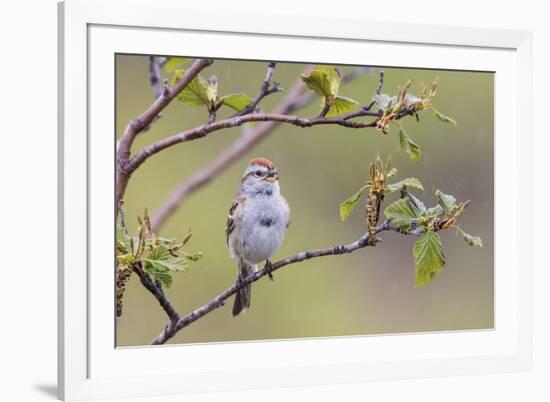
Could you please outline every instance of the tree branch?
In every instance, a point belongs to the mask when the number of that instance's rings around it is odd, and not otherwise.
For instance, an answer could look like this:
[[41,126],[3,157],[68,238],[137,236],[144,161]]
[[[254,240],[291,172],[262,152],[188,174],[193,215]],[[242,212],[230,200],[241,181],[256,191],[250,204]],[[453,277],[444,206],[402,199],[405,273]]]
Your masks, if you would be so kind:
[[163,96],[158,97],[150,107],[142,114],[130,122],[126,128],[124,133],[118,144],[117,157],[117,176],[116,195],[115,206],[122,199],[126,189],[131,172],[128,172],[127,167],[131,152],[132,145],[137,135],[148,127],[165,107],[186,87],[198,73],[214,62],[210,59],[197,59],[187,71],[180,81],[177,82],[175,86],[163,92]]
[[154,283],[150,276],[145,273],[142,268],[141,264],[133,264],[132,270],[138,275],[143,286],[152,293],[166,313],[171,323],[172,322],[177,322],[179,319],[179,315],[175,309],[165,295],[162,287]]
[[[163,344],[174,336],[181,330],[211,312],[224,305],[225,301],[239,290],[248,284],[252,283],[273,272],[286,266],[314,258],[351,253],[357,250],[373,245],[369,240],[369,234],[367,233],[360,238],[352,243],[298,253],[273,263],[271,269],[262,269],[243,279],[237,284],[231,286],[208,302],[185,316],[182,317],[176,322],[171,321],[164,329],[150,344],[155,345]],[[418,235],[422,233],[417,229],[404,232],[391,225],[388,220],[376,227],[376,234],[385,231],[397,231],[402,234],[407,235]]]
[[[330,118],[322,117],[306,118],[294,115],[289,115],[274,113],[254,113],[245,115],[234,117],[199,126],[194,128],[158,141],[141,149],[125,166],[125,174],[129,175],[151,156],[165,149],[177,144],[191,141],[205,137],[211,133],[224,129],[240,126],[246,123],[253,122],[263,122],[267,121],[291,124],[302,128],[322,125],[333,124],[355,129],[376,127],[377,120],[366,122],[349,121],[350,117],[346,115]],[[378,113],[367,110],[364,108],[357,112],[352,112],[354,117],[370,116],[379,117]],[[415,112],[404,108],[402,112],[398,113],[395,119],[398,120],[407,115],[413,114]]]
[[[242,133],[234,143],[206,166],[199,170],[176,187],[162,205],[152,217],[152,231],[157,231],[165,222],[190,195],[208,183],[242,157],[262,140],[271,134],[281,123],[275,122],[266,122],[251,128],[245,127]],[[313,93],[306,93],[307,88],[299,78],[292,86],[283,101],[276,107],[274,112],[278,114],[289,114],[310,104],[316,97]],[[342,77],[341,84],[348,83],[363,74],[371,72],[371,68],[362,67],[353,70]],[[306,72],[312,67],[310,66],[304,71]]]
[[161,64],[157,57],[153,56],[149,56],[150,85],[151,85],[155,99],[159,98],[163,93],[163,87],[161,79]]

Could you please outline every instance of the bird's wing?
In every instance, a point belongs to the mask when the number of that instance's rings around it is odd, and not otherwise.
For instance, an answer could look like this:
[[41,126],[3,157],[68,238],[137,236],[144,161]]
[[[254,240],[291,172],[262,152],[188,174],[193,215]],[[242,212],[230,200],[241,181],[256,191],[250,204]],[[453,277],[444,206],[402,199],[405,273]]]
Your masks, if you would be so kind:
[[288,213],[288,217],[287,221],[286,228],[288,228],[290,224],[291,218],[289,206],[287,201],[283,196],[283,200],[286,205],[287,213]]
[[236,197],[233,201],[232,205],[231,205],[226,223],[226,241],[229,246],[229,237],[235,228],[237,222],[240,218],[241,211],[245,201],[244,197]]

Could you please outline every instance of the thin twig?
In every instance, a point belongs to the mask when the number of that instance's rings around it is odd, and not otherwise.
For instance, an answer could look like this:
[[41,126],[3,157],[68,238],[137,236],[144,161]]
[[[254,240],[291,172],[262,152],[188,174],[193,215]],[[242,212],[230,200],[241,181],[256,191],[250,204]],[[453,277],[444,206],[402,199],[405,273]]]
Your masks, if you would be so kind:
[[330,110],[331,104],[327,99],[325,99],[325,103],[322,110],[321,111],[319,115],[319,117],[325,117],[329,110]]
[[380,76],[378,84],[376,91],[376,94],[380,95],[383,87],[384,79],[384,72],[382,69],[380,72]]
[[152,87],[155,100],[163,94],[163,87],[161,79],[161,74],[160,69],[161,71],[160,63],[157,57],[153,56],[149,56],[150,85]]
[[249,105],[234,115],[233,117],[245,115],[251,113],[255,111],[259,103],[267,96],[274,93],[282,91],[278,82],[274,82],[272,86],[270,87],[276,64],[275,62],[270,62],[268,65],[267,72],[259,92]]
[[[258,280],[271,273],[286,266],[314,258],[351,253],[357,250],[373,245],[369,240],[369,234],[367,233],[360,238],[352,243],[298,253],[273,263],[271,269],[263,269],[255,272],[238,283],[231,286],[205,304],[186,315],[182,317],[176,322],[166,326],[164,330],[151,342],[151,345],[156,345],[163,344],[174,336],[181,330],[216,309],[224,305],[225,301],[243,287]],[[404,232],[391,225],[388,220],[376,227],[376,234],[385,231],[397,231],[402,234],[407,235],[417,235],[421,233],[417,230]]]
[[119,199],[118,206],[119,224],[120,226],[127,235],[127,228],[125,222],[125,216],[123,207],[124,201]]
[[370,110],[372,107],[372,102],[368,104],[368,105],[361,108],[342,117],[346,120],[352,119],[354,118],[367,116],[372,117],[379,117],[380,113],[378,112],[371,112]]
[[217,111],[213,110],[209,112],[208,124],[210,124],[216,121],[216,112]]

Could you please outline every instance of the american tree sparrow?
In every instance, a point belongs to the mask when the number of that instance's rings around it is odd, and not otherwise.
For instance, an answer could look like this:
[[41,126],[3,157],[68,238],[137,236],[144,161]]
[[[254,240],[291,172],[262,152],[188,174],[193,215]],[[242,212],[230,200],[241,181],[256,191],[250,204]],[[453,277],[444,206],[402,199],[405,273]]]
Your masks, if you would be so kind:
[[[227,244],[232,258],[238,261],[238,274],[237,285],[245,278],[257,270],[257,264],[265,260],[267,269],[271,267],[269,258],[273,256],[282,243],[289,222],[290,214],[288,204],[281,194],[278,179],[278,172],[269,160],[262,158],[255,158],[249,162],[242,178],[239,190],[231,206],[226,226],[226,232]],[[232,312],[233,316],[250,307],[251,285],[249,284],[237,291]]]

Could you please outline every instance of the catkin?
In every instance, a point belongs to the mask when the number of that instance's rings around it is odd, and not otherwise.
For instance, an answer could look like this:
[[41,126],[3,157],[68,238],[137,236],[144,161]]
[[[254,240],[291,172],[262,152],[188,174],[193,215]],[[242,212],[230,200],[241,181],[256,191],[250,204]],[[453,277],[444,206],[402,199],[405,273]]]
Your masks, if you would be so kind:
[[116,313],[118,318],[122,315],[123,301],[123,297],[126,287],[127,282],[130,278],[132,271],[131,267],[127,265],[118,264],[116,271],[116,298],[117,302],[116,307]]
[[369,237],[369,243],[374,244],[376,240],[376,227],[378,219],[379,202],[380,202],[379,198],[375,192],[371,189],[368,194],[367,198],[366,211],[366,221],[368,229]]

